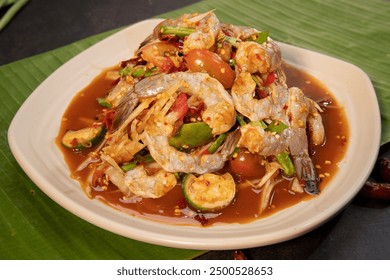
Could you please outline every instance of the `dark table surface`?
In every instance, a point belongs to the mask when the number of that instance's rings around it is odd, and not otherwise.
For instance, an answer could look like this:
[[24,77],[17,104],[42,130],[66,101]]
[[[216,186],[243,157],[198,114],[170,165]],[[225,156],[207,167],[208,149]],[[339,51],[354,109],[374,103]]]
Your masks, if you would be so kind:
[[[117,28],[173,10],[199,1],[193,0],[158,0],[138,1],[112,0],[108,1],[76,0],[61,1],[31,0],[17,15],[0,34],[0,66],[5,64],[27,57],[57,48],[92,35]],[[390,259],[390,211],[387,203],[368,201],[358,195],[343,211],[319,228],[298,238],[279,244],[246,250],[244,252],[248,258],[255,259]],[[210,251],[198,259],[232,259],[233,251]]]

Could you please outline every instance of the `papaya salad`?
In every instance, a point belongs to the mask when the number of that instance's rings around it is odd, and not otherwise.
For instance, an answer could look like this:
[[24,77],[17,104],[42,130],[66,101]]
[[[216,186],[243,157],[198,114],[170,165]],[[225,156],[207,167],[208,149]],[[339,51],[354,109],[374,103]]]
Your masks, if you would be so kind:
[[[306,77],[302,87],[288,83],[290,68],[283,61],[279,45],[270,38],[268,33],[254,28],[221,23],[211,10],[202,14],[185,14],[176,19],[163,20],[142,43],[131,58],[103,72],[93,83],[98,83],[88,104],[81,104],[77,96],[68,109],[76,113],[76,120],[71,120],[70,113],[65,112],[58,137],[58,142],[66,157],[74,178],[80,181],[89,197],[99,199],[116,208],[134,215],[171,223],[209,225],[220,222],[246,222],[260,218],[298,202],[320,195],[325,183],[336,170],[337,154],[342,154],[348,135],[340,133],[346,125],[334,99],[324,87],[318,86],[323,93],[311,98],[303,92],[314,80]],[[332,134],[338,134],[337,140],[324,137],[329,128]],[[77,160],[75,164],[69,164],[70,157]],[[332,121],[331,111],[335,115],[338,121]],[[329,158],[314,159],[321,154]],[[340,152],[330,152],[330,146]],[[86,113],[88,105],[93,109]],[[331,142],[340,140],[337,146]]]

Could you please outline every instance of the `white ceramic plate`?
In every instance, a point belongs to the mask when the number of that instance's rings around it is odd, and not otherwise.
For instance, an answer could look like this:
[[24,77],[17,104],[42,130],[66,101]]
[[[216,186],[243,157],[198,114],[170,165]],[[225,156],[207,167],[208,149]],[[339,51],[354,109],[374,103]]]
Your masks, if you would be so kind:
[[313,52],[284,44],[280,44],[284,58],[289,62],[299,66],[316,77],[328,87],[340,103],[345,106],[350,128],[350,141],[348,150],[337,175],[319,197],[299,204],[266,218],[244,225],[234,224],[204,228],[193,226],[173,226],[130,216],[113,209],[98,201],[88,199],[79,186],[78,182],[70,179],[68,169],[59,150],[54,143],[63,113],[74,95],[88,84],[98,74],[104,69],[130,57],[139,44],[153,29],[160,20],[155,19],[144,21],[131,26],[98,43],[72,59],[57,70],[40,85],[29,97],[21,107],[12,121],[8,133],[9,144],[16,159],[26,173],[46,194],[60,205],[81,218],[106,230],[140,241],[173,247],[210,250],[243,248],[267,245],[287,240],[303,234],[319,226],[337,213],[351,201],[366,180],[376,160],[380,139],[380,115],[376,96],[370,80],[363,71],[351,64]]

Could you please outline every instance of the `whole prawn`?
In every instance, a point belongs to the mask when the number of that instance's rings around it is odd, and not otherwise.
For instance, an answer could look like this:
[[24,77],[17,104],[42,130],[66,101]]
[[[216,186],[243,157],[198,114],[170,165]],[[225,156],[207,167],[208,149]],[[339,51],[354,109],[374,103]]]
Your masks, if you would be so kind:
[[291,138],[289,146],[290,152],[293,158],[298,178],[305,181],[305,191],[312,195],[317,195],[320,191],[318,187],[318,181],[315,168],[309,154],[308,141],[306,130],[307,122],[311,123],[312,130],[310,131],[315,145],[321,145],[324,141],[325,134],[321,116],[314,101],[305,96],[302,91],[296,87],[289,88],[290,96],[287,112],[291,120],[290,124],[291,130]]

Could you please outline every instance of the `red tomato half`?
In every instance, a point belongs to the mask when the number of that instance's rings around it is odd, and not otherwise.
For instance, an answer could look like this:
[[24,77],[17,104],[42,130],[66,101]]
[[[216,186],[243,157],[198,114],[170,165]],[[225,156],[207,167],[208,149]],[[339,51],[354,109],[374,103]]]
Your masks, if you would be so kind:
[[259,178],[263,176],[265,172],[264,166],[261,165],[261,156],[251,153],[245,150],[240,150],[237,155],[237,156],[229,160],[229,167],[232,172],[241,176],[249,178]]
[[168,73],[173,66],[174,68],[174,64],[170,58],[170,56],[176,56],[179,49],[176,45],[168,43],[162,42],[158,42],[145,46],[142,50],[142,56],[147,62],[152,63],[156,66],[159,67],[162,72]]
[[219,56],[217,54],[205,49],[198,50],[196,49],[190,51],[185,57],[188,69],[194,72],[206,72],[212,77],[216,79],[223,85],[225,89],[231,88],[235,79],[235,73],[225,61]]

